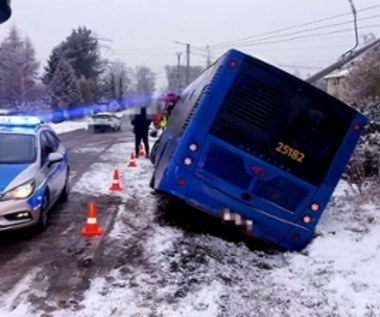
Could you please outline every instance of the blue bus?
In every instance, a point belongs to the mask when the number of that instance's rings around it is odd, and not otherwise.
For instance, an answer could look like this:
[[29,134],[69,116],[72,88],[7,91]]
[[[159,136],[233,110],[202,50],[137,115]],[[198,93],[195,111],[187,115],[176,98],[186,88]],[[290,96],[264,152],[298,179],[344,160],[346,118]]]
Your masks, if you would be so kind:
[[317,224],[341,176],[367,121],[365,117],[349,106],[307,83],[271,65],[236,50],[229,50],[194,81],[185,88],[170,117],[168,125],[163,133],[155,150],[154,169],[150,185],[157,191],[176,198],[198,209],[227,221],[231,221],[250,235],[286,250],[302,250],[312,238]]

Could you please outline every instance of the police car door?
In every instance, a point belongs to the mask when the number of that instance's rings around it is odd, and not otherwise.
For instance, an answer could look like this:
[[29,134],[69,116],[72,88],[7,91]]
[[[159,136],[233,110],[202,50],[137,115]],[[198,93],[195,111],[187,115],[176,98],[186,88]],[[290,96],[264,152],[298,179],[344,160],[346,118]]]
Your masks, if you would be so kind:
[[49,188],[50,198],[50,204],[54,203],[58,197],[60,188],[59,173],[59,163],[49,163],[48,158],[49,154],[54,152],[54,149],[47,136],[46,131],[43,131],[40,136],[41,148],[41,158],[42,174],[45,179],[46,183],[45,188],[46,186]]
[[[67,170],[66,163],[63,161],[56,163],[57,167],[57,172],[58,194],[60,194],[65,186]],[[66,153],[66,151],[59,138],[54,134],[50,131],[47,131],[43,133],[45,133],[50,143],[50,145],[54,152],[58,153],[64,156]]]

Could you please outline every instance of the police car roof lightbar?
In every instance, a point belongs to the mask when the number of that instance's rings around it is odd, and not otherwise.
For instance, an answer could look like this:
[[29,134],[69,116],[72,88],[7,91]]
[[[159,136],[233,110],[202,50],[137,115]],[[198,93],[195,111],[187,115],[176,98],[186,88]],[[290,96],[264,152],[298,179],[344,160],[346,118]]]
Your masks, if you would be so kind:
[[39,117],[35,116],[0,116],[0,125],[13,126],[35,126],[41,124],[41,121]]

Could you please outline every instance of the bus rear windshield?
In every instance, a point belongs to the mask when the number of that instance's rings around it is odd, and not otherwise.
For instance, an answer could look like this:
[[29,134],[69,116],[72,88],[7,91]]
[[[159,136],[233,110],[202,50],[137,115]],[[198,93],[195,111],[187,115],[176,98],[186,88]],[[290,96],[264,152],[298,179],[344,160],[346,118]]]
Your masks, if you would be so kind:
[[286,171],[311,183],[317,185],[321,183],[352,121],[355,111],[344,104],[324,94],[296,79],[278,74],[271,74],[256,65],[245,65],[238,75],[218,114],[215,119],[210,132],[214,135],[234,145],[247,152],[281,168]]

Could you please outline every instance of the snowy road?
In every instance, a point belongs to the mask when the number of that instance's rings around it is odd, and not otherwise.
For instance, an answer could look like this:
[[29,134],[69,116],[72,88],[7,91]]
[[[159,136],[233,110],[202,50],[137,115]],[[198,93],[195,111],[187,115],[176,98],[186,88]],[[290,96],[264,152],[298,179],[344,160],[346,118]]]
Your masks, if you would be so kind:
[[[52,215],[49,230],[38,236],[16,234],[0,236],[0,316],[86,317],[205,316],[229,317],[234,316],[316,316],[321,317],[342,316],[380,316],[380,217],[378,211],[379,202],[376,196],[362,197],[354,193],[342,182],[317,230],[318,236],[302,253],[280,252],[268,249],[261,249],[250,241],[240,241],[236,235],[229,234],[214,221],[183,206],[175,205],[164,213],[156,208],[159,198],[148,186],[153,169],[148,159],[138,159],[136,169],[127,167],[133,144],[131,131],[93,135],[81,130],[61,136],[69,149],[72,162],[73,187],[69,203],[58,207]],[[99,224],[104,231],[103,235],[88,240],[80,235],[90,199],[96,203]],[[120,170],[122,192],[109,192],[115,167]]]
[[[85,224],[89,200],[94,200],[94,196],[84,193],[72,192],[68,203],[58,205],[53,210],[49,220],[49,229],[41,235],[35,235],[32,231],[4,233],[0,235],[0,265],[1,269],[0,278],[0,292],[4,294],[16,285],[20,285],[20,289],[16,287],[13,295],[15,299],[7,298],[11,307],[17,306],[21,294],[25,294],[24,282],[34,275],[30,290],[43,288],[46,294],[42,296],[33,293],[27,294],[29,300],[33,302],[36,307],[45,310],[49,310],[49,301],[58,302],[60,306],[65,307],[73,296],[73,292],[86,286],[85,279],[89,260],[101,249],[101,238],[94,240],[86,240],[80,234],[80,229]],[[131,136],[129,130],[118,133],[93,134],[85,130],[78,130],[60,136],[68,150],[71,164],[71,180],[73,188],[82,175],[93,165],[102,161],[102,156],[107,150],[120,139],[129,140]],[[106,224],[110,227],[121,201],[120,198],[110,196],[97,202],[97,207],[101,210],[107,210],[107,213],[99,213],[99,222]],[[101,182],[108,187],[112,179],[111,173]]]

